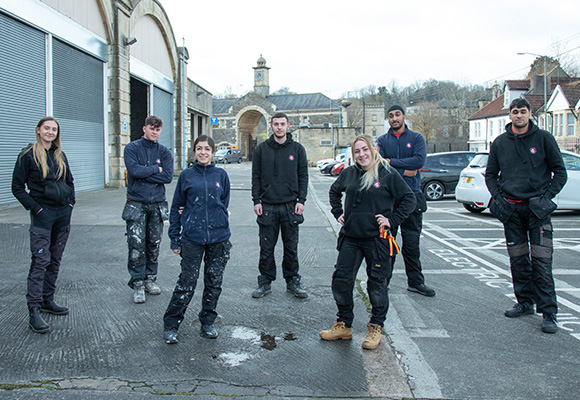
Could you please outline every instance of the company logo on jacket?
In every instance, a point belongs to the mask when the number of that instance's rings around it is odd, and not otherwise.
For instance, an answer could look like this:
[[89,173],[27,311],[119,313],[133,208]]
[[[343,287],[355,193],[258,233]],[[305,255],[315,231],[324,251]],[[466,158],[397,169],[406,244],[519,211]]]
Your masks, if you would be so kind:
[[531,154],[536,154],[537,150],[537,149],[533,147],[531,148],[530,149]]
[[220,187],[220,183],[219,182],[215,182],[216,187],[220,188],[218,187]]
[[290,161],[293,161],[294,160],[294,156],[292,155],[290,155],[289,158]]
[[411,143],[407,143],[406,146],[407,148],[411,148],[412,146],[412,144]]
[[380,182],[376,181],[378,182],[374,182],[373,186],[376,188],[380,188]]

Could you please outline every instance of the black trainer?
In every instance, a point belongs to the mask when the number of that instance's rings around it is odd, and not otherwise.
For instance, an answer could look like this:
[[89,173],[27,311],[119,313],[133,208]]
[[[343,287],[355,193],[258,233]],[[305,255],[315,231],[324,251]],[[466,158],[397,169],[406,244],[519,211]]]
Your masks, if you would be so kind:
[[209,324],[211,325],[202,325],[200,329],[200,336],[201,336],[207,339],[216,339],[219,335],[213,324]]
[[252,293],[252,297],[255,298],[261,298],[268,294],[272,293],[271,286],[270,284],[266,284],[264,285],[259,285],[259,287]]
[[57,315],[65,315],[69,313],[69,308],[64,306],[61,306],[55,303],[55,302],[51,300],[49,301],[44,301],[40,307],[40,311]]
[[164,337],[165,343],[170,344],[174,344],[178,343],[178,337],[177,330],[173,329],[169,329],[164,331]]
[[29,310],[29,325],[31,329],[35,332],[44,334],[50,330],[49,325],[44,320],[40,314],[40,308],[36,307]]
[[542,332],[547,333],[552,333],[550,334],[556,333],[558,328],[557,323],[556,315],[553,313],[543,313],[542,330]]
[[297,297],[303,299],[308,297],[308,296],[307,292],[303,289],[301,287],[300,283],[300,279],[297,275],[291,278],[291,279],[287,284],[287,291],[292,293]]
[[429,287],[424,284],[420,284],[422,285],[414,286],[410,286],[406,289],[409,291],[418,293],[424,296],[431,297],[435,296],[435,291]]
[[511,308],[505,311],[504,315],[509,318],[515,318],[534,313],[533,305],[530,303],[525,302],[523,303],[517,303]]

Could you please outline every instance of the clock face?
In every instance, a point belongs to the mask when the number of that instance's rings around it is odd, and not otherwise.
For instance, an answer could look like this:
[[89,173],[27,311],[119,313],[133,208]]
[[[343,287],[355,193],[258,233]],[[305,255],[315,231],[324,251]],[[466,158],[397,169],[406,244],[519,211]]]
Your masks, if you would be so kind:
[[258,80],[262,80],[263,78],[263,73],[259,71],[258,70],[255,74],[255,79]]

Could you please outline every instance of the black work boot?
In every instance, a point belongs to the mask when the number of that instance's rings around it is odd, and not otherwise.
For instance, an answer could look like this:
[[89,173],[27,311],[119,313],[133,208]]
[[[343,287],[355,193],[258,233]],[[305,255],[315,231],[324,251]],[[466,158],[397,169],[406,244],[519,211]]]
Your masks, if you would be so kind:
[[29,310],[29,325],[32,330],[37,333],[41,333],[43,334],[49,331],[49,325],[44,320],[40,314],[40,310],[39,307],[34,307]]
[[269,284],[260,284],[258,288],[252,293],[252,297],[255,298],[261,298],[268,294],[272,293],[271,286],[271,284],[267,283]]
[[301,287],[300,282],[300,278],[299,276],[295,276],[291,278],[291,280],[287,282],[287,291],[292,293],[297,297],[303,299],[308,297],[308,296],[307,292],[303,289]]
[[219,335],[213,324],[203,325],[202,323],[200,330],[200,334],[203,338],[210,339],[216,339]]
[[521,303],[516,303],[513,307],[509,309],[504,312],[504,315],[509,318],[516,318],[520,317],[524,315],[534,314],[534,312],[533,305],[530,303],[525,302]]
[[64,306],[61,306],[57,304],[52,300],[48,300],[50,301],[44,301],[40,307],[40,311],[49,313],[57,315],[65,315],[69,313],[69,308]]
[[557,323],[556,314],[552,313],[543,313],[543,318],[541,330],[545,333],[556,333],[558,329]]

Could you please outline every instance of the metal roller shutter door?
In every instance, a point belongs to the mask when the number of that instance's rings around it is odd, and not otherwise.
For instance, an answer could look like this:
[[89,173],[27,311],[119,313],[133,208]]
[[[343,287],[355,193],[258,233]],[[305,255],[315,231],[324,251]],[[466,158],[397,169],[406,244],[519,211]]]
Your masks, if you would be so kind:
[[173,154],[173,132],[174,128],[173,119],[173,98],[171,94],[155,86],[154,85],[153,96],[153,114],[162,119],[163,123],[162,131],[158,141],[163,145],[170,149]]
[[16,201],[11,192],[12,172],[19,153],[29,143],[35,142],[35,128],[38,120],[44,116],[46,112],[45,34],[1,13],[0,14],[0,68],[0,121],[2,121],[0,155],[0,205]]
[[57,39],[53,39],[53,102],[54,116],[59,122],[61,129],[61,139],[62,147],[66,154],[75,180],[75,191],[89,191],[103,188],[105,181],[104,117],[103,62]]

